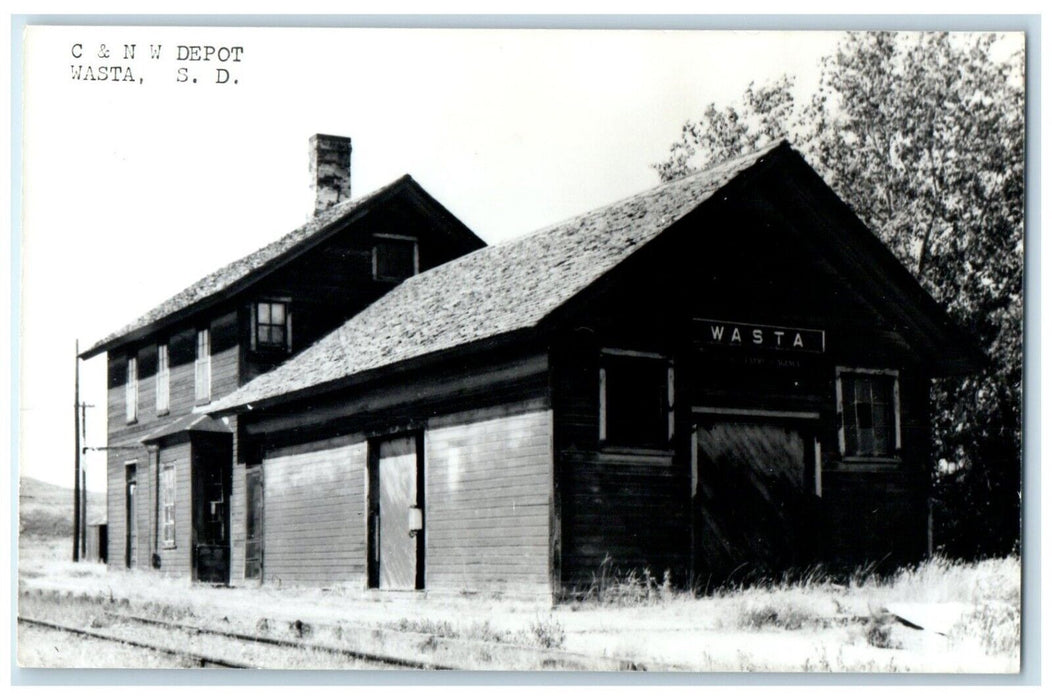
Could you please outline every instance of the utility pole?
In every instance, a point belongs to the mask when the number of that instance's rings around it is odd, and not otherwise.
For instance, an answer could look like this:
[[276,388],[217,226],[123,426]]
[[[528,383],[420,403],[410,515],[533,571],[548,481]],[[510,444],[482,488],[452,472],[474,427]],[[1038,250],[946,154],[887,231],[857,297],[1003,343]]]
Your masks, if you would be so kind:
[[[84,462],[84,451],[81,450],[79,459],[80,461],[80,473],[79,484],[81,491],[81,505],[80,550],[82,558],[87,558],[88,500],[86,484],[86,468]],[[86,444],[86,409],[92,406],[81,401],[80,409],[81,444]]]
[[73,562],[79,562],[80,558],[81,500],[81,452],[80,445],[81,423],[81,411],[79,393],[79,338],[75,345],[75,368],[74,425],[75,437],[74,492]]

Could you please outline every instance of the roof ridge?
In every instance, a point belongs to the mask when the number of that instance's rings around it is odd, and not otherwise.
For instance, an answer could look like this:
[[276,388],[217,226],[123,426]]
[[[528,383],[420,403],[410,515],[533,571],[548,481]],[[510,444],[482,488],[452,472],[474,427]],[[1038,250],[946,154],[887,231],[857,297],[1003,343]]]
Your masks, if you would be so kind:
[[[269,242],[217,268],[155,304],[130,323],[105,336],[80,355],[85,358],[101,352],[103,346],[133,331],[161,320],[181,310],[205,300],[231,286],[281,255],[290,251],[321,234],[330,226],[344,216],[401,185],[416,181],[407,173],[394,180],[361,196],[340,202],[311,218],[305,223]],[[259,264],[234,276],[218,288],[195,297],[194,293],[204,288],[260,255],[265,257]],[[168,306],[176,307],[166,311],[160,311]],[[183,297],[192,297],[184,301]]]
[[281,366],[259,376],[202,411],[213,413],[329,384],[354,375],[514,331],[535,327],[553,312],[680,219],[691,212],[779,145],[773,146],[654,187],[496,245],[482,248],[410,277]]
[[758,162],[762,157],[782,146],[791,146],[786,138],[728,159],[691,171],[671,180],[665,181],[648,188],[595,207],[584,212],[564,218],[546,226],[494,244],[488,247],[496,248],[525,239],[591,216],[600,211],[609,209],[633,201],[645,199],[664,189],[671,188],[692,179],[698,179],[734,164]]

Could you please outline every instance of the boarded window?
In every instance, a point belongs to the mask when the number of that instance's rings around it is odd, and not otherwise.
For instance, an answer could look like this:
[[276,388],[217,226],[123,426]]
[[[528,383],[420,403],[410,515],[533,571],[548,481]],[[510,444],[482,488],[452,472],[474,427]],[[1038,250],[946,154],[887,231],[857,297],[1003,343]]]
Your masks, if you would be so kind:
[[897,375],[891,372],[865,371],[841,371],[838,377],[841,419],[841,446],[844,457],[893,457],[899,444],[898,425]]
[[289,350],[290,335],[288,306],[286,302],[276,301],[265,301],[256,304],[254,341],[256,349],[268,349]]
[[174,464],[167,464],[162,467],[160,482],[161,522],[162,543],[165,548],[172,548],[176,547],[175,522],[176,478],[176,472]]
[[197,331],[197,343],[195,365],[195,401],[200,402],[208,402],[211,397],[211,363],[210,334],[209,329],[205,328]]
[[401,281],[417,273],[419,269],[417,240],[410,237],[378,234],[375,239],[373,251],[373,270],[375,279],[385,281]]
[[600,440],[611,445],[657,448],[666,448],[672,436],[673,422],[672,366],[668,360],[660,356],[638,353],[623,353],[619,351],[604,351],[600,369]]
[[137,417],[138,387],[138,370],[136,357],[129,357],[127,361],[127,370],[125,387],[126,391],[125,397],[126,407],[126,419],[129,423],[135,421]]
[[163,414],[169,411],[170,374],[169,369],[169,351],[167,343],[158,345],[157,354],[156,389],[156,409],[158,414]]

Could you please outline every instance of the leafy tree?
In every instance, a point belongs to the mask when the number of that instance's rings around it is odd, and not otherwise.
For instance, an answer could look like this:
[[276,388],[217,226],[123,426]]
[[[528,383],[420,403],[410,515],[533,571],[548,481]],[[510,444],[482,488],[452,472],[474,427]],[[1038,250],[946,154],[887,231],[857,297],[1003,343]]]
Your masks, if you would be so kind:
[[711,103],[700,121],[686,123],[667,160],[654,166],[665,181],[697,168],[787,137],[963,327],[972,333],[991,360],[990,366],[972,376],[937,380],[933,392],[936,474],[936,541],[949,555],[968,556],[1004,553],[1019,543],[1021,433],[1024,113],[1023,52],[1005,55],[1006,38],[998,35],[908,34],[876,32],[849,34],[822,63],[819,91],[804,101],[795,97],[793,81],[787,77],[763,87],[749,86],[739,104],[719,109]]
[[673,180],[688,173],[757,149],[788,136],[787,128],[794,120],[794,80],[786,75],[769,85],[760,86],[750,83],[740,105],[718,108],[713,102],[707,106],[700,121],[687,121],[683,126],[680,140],[672,144],[668,160],[654,165],[663,181]]

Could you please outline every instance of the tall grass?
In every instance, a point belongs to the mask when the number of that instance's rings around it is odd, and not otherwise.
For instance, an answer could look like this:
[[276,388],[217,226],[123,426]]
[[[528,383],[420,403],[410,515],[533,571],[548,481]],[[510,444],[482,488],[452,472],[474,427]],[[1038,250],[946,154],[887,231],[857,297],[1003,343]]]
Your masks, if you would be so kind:
[[671,580],[671,571],[666,569],[660,581],[654,576],[649,568],[622,570],[614,566],[614,560],[607,554],[594,574],[589,586],[583,590],[574,590],[569,593],[568,597],[580,603],[594,603],[605,606],[623,607],[671,601],[675,596],[689,595],[689,593],[674,590]]
[[660,583],[648,570],[619,570],[607,556],[585,591],[574,591],[572,609],[588,606],[628,608],[695,601],[706,610],[712,628],[741,631],[814,629],[859,624],[859,636],[871,646],[883,649],[901,649],[898,631],[905,629],[885,608],[896,603],[945,606],[961,616],[944,634],[951,643],[977,643],[990,656],[1018,656],[1020,650],[1021,592],[1021,571],[1018,555],[967,563],[939,556],[883,575],[876,564],[859,567],[853,571],[833,573],[818,566],[777,577],[750,576],[711,589],[673,590],[667,572]]

